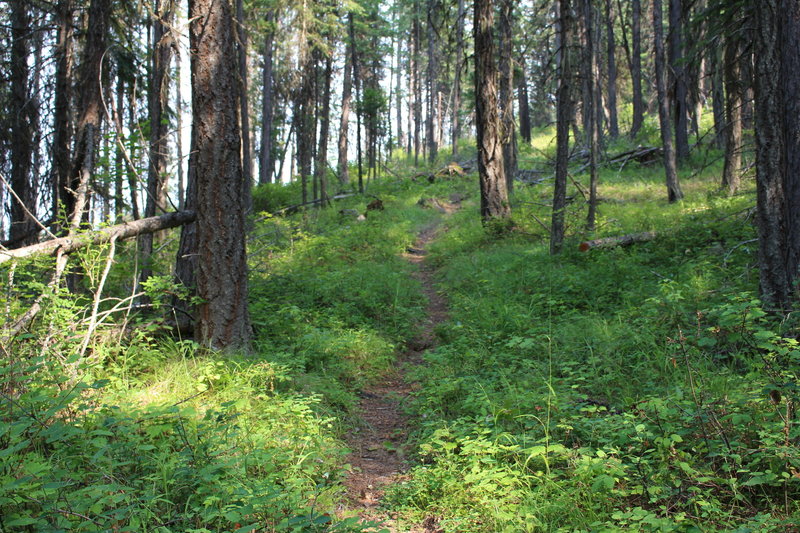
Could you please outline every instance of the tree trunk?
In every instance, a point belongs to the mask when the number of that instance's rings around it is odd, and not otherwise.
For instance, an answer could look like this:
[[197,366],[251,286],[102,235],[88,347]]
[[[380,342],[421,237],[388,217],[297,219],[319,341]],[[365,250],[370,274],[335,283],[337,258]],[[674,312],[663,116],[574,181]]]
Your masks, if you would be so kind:
[[741,50],[739,37],[731,34],[725,43],[724,62],[724,80],[727,96],[725,103],[726,119],[727,117],[725,158],[722,181],[723,188],[731,195],[735,193],[739,186],[739,174],[741,166],[742,134],[742,115],[743,95],[740,62],[740,56]]
[[194,149],[192,153],[197,203],[197,294],[201,301],[198,307],[196,335],[200,343],[215,348],[249,349],[251,335],[248,310],[247,268],[245,242],[243,192],[244,183],[241,156],[242,140],[239,129],[237,62],[234,19],[230,3],[213,0],[190,0],[189,9],[192,76]]
[[500,88],[501,124],[504,170],[507,190],[509,194],[513,192],[513,182],[517,172],[517,150],[515,121],[513,112],[514,96],[513,85],[514,71],[512,55],[513,51],[513,14],[514,0],[500,0]]
[[79,225],[87,203],[88,188],[95,164],[95,152],[100,140],[101,113],[102,105],[100,81],[101,77],[101,65],[106,49],[106,42],[111,5],[111,0],[92,0],[89,10],[88,27],[81,65],[79,67],[77,90],[79,95],[79,103],[76,124],[76,137],[74,155],[70,177],[70,188],[73,193],[65,195],[64,202],[67,214],[71,218],[70,225],[74,231]]
[[[338,176],[341,187],[346,187],[349,183],[348,147],[349,125],[352,94],[353,48],[354,44],[348,31],[348,38],[346,43],[345,56],[345,62],[343,78],[341,114],[338,141]],[[352,13],[347,16],[352,19]]]
[[582,0],[582,13],[584,24],[584,35],[583,68],[586,87],[584,105],[584,118],[586,141],[589,148],[589,162],[590,182],[589,201],[586,227],[590,232],[595,229],[597,205],[597,193],[599,146],[599,130],[601,126],[599,118],[600,103],[597,97],[600,79],[598,71],[597,48],[596,33],[600,30],[595,23],[596,19],[592,0]]
[[29,50],[30,18],[27,5],[22,2],[11,2],[11,61],[10,65],[11,89],[10,115],[11,119],[11,186],[18,199],[11,199],[11,223],[9,239],[16,246],[25,246],[37,240],[38,226],[28,213],[36,214],[36,195],[31,173],[33,161],[35,117],[36,113],[34,95],[30,94],[29,65]]
[[682,162],[688,158],[689,154],[688,131],[688,86],[686,76],[686,68],[684,64],[683,53],[684,42],[683,37],[683,9],[682,0],[669,0],[669,24],[670,28],[669,43],[669,63],[670,69],[674,74],[673,85],[674,89],[670,93],[674,95],[673,102],[673,107],[675,134],[675,149],[677,161]]
[[438,145],[436,137],[437,100],[438,96],[438,68],[437,47],[436,30],[434,24],[436,16],[437,0],[427,0],[427,7],[427,103],[426,130],[426,136],[428,152],[427,155],[429,163],[434,163],[438,154]]
[[557,141],[556,170],[551,228],[550,250],[551,254],[561,253],[565,231],[566,192],[568,173],[569,151],[569,131],[572,114],[571,88],[572,78],[569,47],[571,42],[571,9],[570,0],[559,0],[559,7],[560,49],[558,71],[559,84],[557,94]]
[[662,142],[664,147],[664,158],[668,199],[670,203],[680,200],[683,196],[679,183],[677,174],[676,157],[672,136],[670,118],[669,101],[667,95],[665,74],[666,61],[663,36],[663,17],[661,0],[653,0],[654,41],[656,85],[659,107],[659,116]]
[[614,32],[614,19],[612,9],[612,0],[606,0],[605,11],[607,46],[608,82],[608,105],[609,133],[610,137],[614,138],[618,137],[619,133],[617,106],[617,89],[616,44]]
[[497,80],[498,76],[495,59],[493,0],[474,0],[474,36],[476,112],[478,163],[481,191],[481,216],[484,222],[491,219],[510,217],[510,212],[504,169],[502,143],[498,113]]
[[[121,222],[124,215],[125,208],[123,189],[123,178],[126,173],[126,164],[121,146],[125,141],[120,138],[116,144],[115,153],[115,215],[116,223]],[[115,127],[116,135],[120,136],[123,129],[123,118],[125,98],[125,83],[121,75],[118,71],[116,83],[116,101],[113,120],[115,121]]]
[[259,184],[267,184],[272,182],[272,175],[274,166],[273,147],[273,60],[275,31],[273,27],[274,21],[274,12],[269,10],[266,19],[268,26],[264,39],[263,50],[262,91],[262,117],[260,147]]
[[640,0],[632,0],[632,25],[631,29],[632,33],[632,44],[631,71],[633,95],[633,117],[631,130],[630,134],[633,139],[637,136],[644,122],[644,113],[645,109],[643,97],[641,79],[642,79],[641,56],[641,9]]
[[312,167],[315,133],[314,112],[315,102],[316,68],[313,55],[309,49],[312,43],[308,42],[303,44],[307,49],[301,54],[302,60],[302,78],[301,85],[296,106],[295,127],[297,138],[297,154],[298,170],[301,178],[302,202],[308,201],[308,180],[313,177]]
[[[166,212],[168,178],[168,156],[169,152],[168,139],[171,127],[166,112],[168,105],[170,79],[169,74],[173,45],[170,28],[172,24],[174,5],[173,0],[156,0],[155,5],[152,35],[152,70],[149,91],[149,118],[150,124],[149,157],[147,189],[144,218],[154,217],[157,211]],[[148,233],[138,241],[143,261],[143,266],[140,276],[141,283],[146,281],[152,273],[150,262],[153,246],[154,234]]]
[[419,156],[421,148],[421,127],[422,119],[421,84],[420,61],[421,31],[421,26],[419,18],[419,0],[414,0],[413,38],[412,94],[414,95],[414,157],[415,165],[419,165]]
[[465,0],[458,0],[456,27],[456,54],[453,87],[453,95],[452,125],[451,146],[452,156],[455,160],[458,154],[458,141],[461,137],[462,124],[461,119],[462,95],[461,96],[462,88],[461,83],[464,64],[464,20],[466,15]]
[[711,78],[712,110],[714,119],[715,145],[719,148],[723,148],[725,141],[725,129],[724,69],[720,58],[721,54],[718,50],[714,50],[713,56],[714,60]]
[[519,123],[520,135],[526,144],[530,144],[531,140],[531,124],[530,109],[528,89],[528,84],[525,58],[520,55],[520,76],[518,82],[518,95]]
[[54,220],[59,220],[60,208],[68,197],[68,185],[71,161],[70,141],[72,134],[72,123],[70,110],[71,100],[71,85],[73,65],[73,27],[72,0],[59,0],[56,9],[56,23],[58,27],[57,40],[55,51],[56,64],[55,71],[54,106],[52,157],[53,175],[52,182],[53,192],[52,215]]
[[323,207],[331,204],[328,198],[327,185],[327,149],[329,132],[332,68],[332,57],[330,53],[325,58],[325,65],[323,73],[324,85],[321,104],[322,106],[320,113],[320,131],[316,155],[315,168],[316,181],[319,183],[319,198]]
[[800,91],[800,4],[795,0],[763,0],[753,11],[756,19],[755,48],[755,114],[757,186],[757,215],[759,242],[760,292],[765,306],[772,310],[788,312],[796,308],[797,294],[796,284],[800,262],[800,102],[796,99]]
[[[403,39],[398,37],[397,42],[397,63],[395,73],[395,82],[396,118],[397,129],[396,134],[397,141],[396,146],[402,150],[405,145],[405,139],[402,122],[402,49]],[[391,113],[391,106],[389,106],[389,113]]]
[[235,24],[236,34],[238,66],[240,121],[242,145],[241,157],[244,186],[243,190],[245,209],[249,212],[252,208],[253,162],[252,154],[248,88],[248,48],[247,29],[245,25],[244,0],[236,0],[236,20]]

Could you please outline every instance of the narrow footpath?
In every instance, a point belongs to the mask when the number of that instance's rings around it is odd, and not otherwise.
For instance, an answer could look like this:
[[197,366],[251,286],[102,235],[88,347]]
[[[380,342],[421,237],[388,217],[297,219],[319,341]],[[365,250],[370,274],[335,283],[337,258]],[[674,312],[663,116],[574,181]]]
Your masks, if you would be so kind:
[[442,221],[437,221],[422,230],[413,246],[408,248],[404,256],[406,260],[417,266],[413,274],[420,283],[427,300],[425,319],[419,324],[417,333],[400,356],[395,367],[362,392],[359,406],[363,425],[349,436],[348,443],[353,451],[348,458],[352,469],[345,481],[349,503],[348,511],[357,513],[364,520],[382,522],[382,529],[394,533],[436,533],[440,531],[433,516],[420,524],[406,524],[379,507],[386,486],[404,481],[407,468],[405,444],[409,434],[409,418],[404,412],[405,402],[415,386],[406,381],[405,370],[408,366],[422,364],[424,352],[436,347],[435,327],[447,319],[447,301],[436,291],[432,267],[425,260],[428,245],[435,237]]

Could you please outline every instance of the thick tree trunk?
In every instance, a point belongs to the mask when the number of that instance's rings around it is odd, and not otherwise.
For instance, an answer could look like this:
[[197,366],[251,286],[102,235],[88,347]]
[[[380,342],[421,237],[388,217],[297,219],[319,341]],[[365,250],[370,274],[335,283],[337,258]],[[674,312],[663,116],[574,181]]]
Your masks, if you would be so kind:
[[669,41],[669,62],[670,70],[674,74],[673,85],[674,89],[669,93],[675,96],[671,99],[674,104],[672,110],[674,117],[676,159],[680,162],[685,161],[689,155],[688,130],[688,87],[683,55],[684,42],[683,35],[684,31],[683,24],[683,7],[682,0],[669,0],[669,24],[670,28]]
[[513,182],[517,172],[517,149],[515,121],[513,112],[514,94],[513,36],[513,27],[514,23],[513,16],[514,0],[500,0],[500,89],[501,123],[504,169],[508,194],[513,193]]
[[683,196],[679,183],[677,174],[676,157],[672,136],[669,103],[666,86],[666,59],[664,50],[662,5],[661,0],[653,0],[654,42],[656,86],[658,96],[661,136],[664,149],[664,159],[668,197],[670,203],[680,200]]
[[474,7],[475,83],[476,97],[476,117],[478,156],[478,163],[481,191],[481,217],[485,222],[491,219],[508,217],[511,213],[505,181],[502,142],[498,112],[497,81],[498,75],[495,63],[495,48],[493,32],[493,0],[475,0]]
[[566,192],[568,173],[569,151],[569,130],[572,114],[571,86],[572,78],[569,47],[571,42],[571,11],[570,0],[559,0],[559,8],[560,48],[558,70],[559,84],[557,94],[557,140],[556,171],[551,228],[550,250],[551,254],[561,253],[565,231]]
[[743,81],[741,78],[740,55],[741,50],[739,38],[731,34],[725,43],[724,62],[724,80],[727,96],[725,103],[725,108],[727,121],[726,134],[725,160],[723,169],[722,186],[729,194],[734,194],[739,186],[739,174],[741,166],[742,132]]
[[249,349],[251,335],[248,308],[247,270],[244,227],[243,178],[239,124],[237,65],[234,19],[230,3],[213,0],[190,0],[189,9],[192,76],[194,149],[192,154],[196,186],[197,216],[197,294],[201,301],[198,307],[196,335],[202,344],[216,348]]
[[11,32],[12,36],[10,74],[11,80],[11,137],[10,141],[11,155],[11,186],[18,199],[12,199],[10,212],[11,222],[9,239],[16,246],[24,246],[36,241],[38,227],[28,213],[36,214],[36,195],[31,173],[33,163],[35,116],[35,100],[29,90],[29,46],[30,18],[27,5],[23,2],[11,2]]
[[273,66],[274,38],[275,32],[272,26],[274,22],[274,14],[272,10],[267,13],[266,21],[268,25],[264,39],[262,55],[263,59],[262,76],[262,118],[260,144],[259,184],[271,184],[274,165],[273,148]]
[[759,240],[760,290],[765,306],[773,310],[787,312],[795,309],[798,295],[796,285],[800,263],[800,102],[796,99],[800,91],[800,4],[795,0],[763,0],[754,11],[756,22],[755,47],[755,112],[757,187],[757,216]]
[[617,86],[616,47],[616,42],[614,32],[614,18],[612,8],[612,0],[606,0],[605,13],[607,48],[608,80],[608,106],[609,132],[610,137],[614,138],[618,137],[619,133],[617,105]]

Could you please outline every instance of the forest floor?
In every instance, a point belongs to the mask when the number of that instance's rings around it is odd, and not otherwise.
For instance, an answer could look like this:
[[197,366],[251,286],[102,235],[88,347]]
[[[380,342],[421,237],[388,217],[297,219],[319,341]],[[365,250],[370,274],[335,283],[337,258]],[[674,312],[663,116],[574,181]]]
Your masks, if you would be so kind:
[[[421,229],[414,244],[405,251],[404,259],[416,266],[413,274],[419,283],[427,301],[424,318],[416,334],[399,356],[396,365],[360,393],[359,412],[363,423],[346,440],[352,451],[348,458],[350,472],[345,481],[349,504],[348,513],[355,513],[365,521],[378,522],[390,533],[434,533],[441,531],[436,516],[428,516],[419,524],[405,524],[396,513],[388,513],[381,509],[381,499],[387,486],[407,480],[407,444],[411,427],[409,417],[405,411],[406,401],[417,385],[407,379],[407,368],[423,364],[423,354],[437,346],[436,326],[448,319],[448,302],[436,286],[433,267],[425,261],[428,244],[435,239],[441,227],[441,218]],[[460,207],[455,203],[440,203],[441,209],[445,214],[450,214]]]

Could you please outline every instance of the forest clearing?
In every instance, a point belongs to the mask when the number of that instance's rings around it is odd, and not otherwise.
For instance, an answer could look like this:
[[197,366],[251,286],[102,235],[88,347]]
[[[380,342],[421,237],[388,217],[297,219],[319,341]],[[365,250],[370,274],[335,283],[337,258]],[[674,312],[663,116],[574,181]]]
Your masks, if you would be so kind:
[[0,192],[0,309],[0,532],[405,533],[800,531],[798,276],[800,272],[800,99],[800,0],[667,0],[531,0],[302,2],[259,0],[115,2],[108,0],[21,1],[0,5]]

